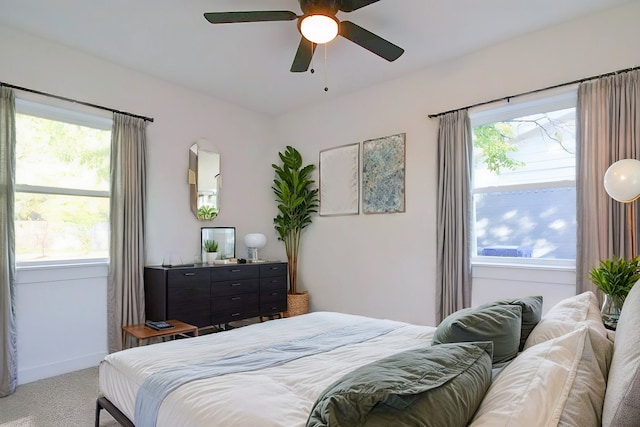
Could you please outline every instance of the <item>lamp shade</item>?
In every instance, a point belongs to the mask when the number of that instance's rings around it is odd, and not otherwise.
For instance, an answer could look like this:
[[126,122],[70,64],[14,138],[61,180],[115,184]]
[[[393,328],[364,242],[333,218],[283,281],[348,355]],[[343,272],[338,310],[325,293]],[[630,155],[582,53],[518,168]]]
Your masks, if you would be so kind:
[[300,22],[300,31],[305,38],[313,43],[320,44],[326,43],[334,39],[338,34],[338,23],[336,19],[325,15],[318,14],[314,15],[309,15],[304,17]]
[[266,235],[259,233],[252,233],[245,235],[244,241],[247,248],[263,248],[266,244]]
[[612,164],[607,170],[604,176],[604,186],[607,193],[614,199],[620,202],[627,203],[634,201],[640,197],[640,161],[633,159],[623,159]]

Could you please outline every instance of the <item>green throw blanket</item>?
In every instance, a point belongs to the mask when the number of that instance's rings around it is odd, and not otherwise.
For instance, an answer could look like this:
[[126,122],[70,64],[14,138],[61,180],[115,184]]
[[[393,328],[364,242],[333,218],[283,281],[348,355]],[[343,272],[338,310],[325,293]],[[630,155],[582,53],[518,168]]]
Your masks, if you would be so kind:
[[474,414],[491,382],[492,342],[443,344],[406,351],[358,368],[327,388],[314,404],[307,422],[307,427],[406,426],[429,426],[446,427],[465,426]]

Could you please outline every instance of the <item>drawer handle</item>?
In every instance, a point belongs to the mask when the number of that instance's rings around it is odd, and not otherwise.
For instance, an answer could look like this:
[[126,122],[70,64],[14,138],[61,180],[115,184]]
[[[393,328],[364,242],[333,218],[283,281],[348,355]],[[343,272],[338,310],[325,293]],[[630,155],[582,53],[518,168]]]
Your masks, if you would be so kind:
[[231,317],[235,317],[240,316],[240,313],[235,313],[231,314]]
[[189,272],[191,273],[184,273],[184,276],[195,276],[195,273],[193,272]]
[[241,297],[232,297],[231,299],[232,301],[236,301],[241,299]]
[[270,267],[271,270],[277,270],[280,268],[276,267]]
[[230,270],[232,273],[236,273],[242,271],[239,269],[234,269]]
[[232,287],[241,286],[241,283],[232,283],[231,285]]
[[272,296],[276,296],[280,294],[278,292],[274,292],[270,295]]
[[277,283],[280,281],[276,279],[275,279],[270,282],[272,283]]

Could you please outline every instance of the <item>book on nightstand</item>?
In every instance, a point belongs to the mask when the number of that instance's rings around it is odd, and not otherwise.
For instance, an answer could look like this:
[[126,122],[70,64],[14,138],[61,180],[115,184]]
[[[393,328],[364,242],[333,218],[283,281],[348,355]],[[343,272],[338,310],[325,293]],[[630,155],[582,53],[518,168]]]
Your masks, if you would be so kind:
[[158,331],[163,330],[170,329],[174,327],[173,325],[165,321],[146,321],[145,324],[148,327]]

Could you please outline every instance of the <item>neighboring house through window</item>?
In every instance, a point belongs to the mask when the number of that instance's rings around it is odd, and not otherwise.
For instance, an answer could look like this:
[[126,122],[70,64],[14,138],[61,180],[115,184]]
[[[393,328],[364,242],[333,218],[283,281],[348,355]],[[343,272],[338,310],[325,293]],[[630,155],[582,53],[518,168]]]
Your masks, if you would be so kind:
[[549,264],[574,264],[576,255],[575,127],[576,94],[572,92],[526,102],[510,102],[506,105],[470,115],[474,139],[473,190],[474,222],[474,261]]
[[109,209],[111,117],[105,117],[16,98],[16,182],[15,205],[15,230],[16,260],[19,265],[53,264],[93,260],[107,260],[109,244]]

